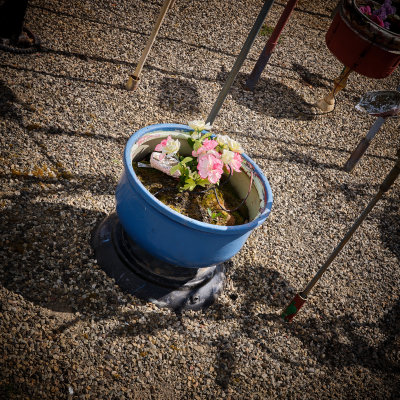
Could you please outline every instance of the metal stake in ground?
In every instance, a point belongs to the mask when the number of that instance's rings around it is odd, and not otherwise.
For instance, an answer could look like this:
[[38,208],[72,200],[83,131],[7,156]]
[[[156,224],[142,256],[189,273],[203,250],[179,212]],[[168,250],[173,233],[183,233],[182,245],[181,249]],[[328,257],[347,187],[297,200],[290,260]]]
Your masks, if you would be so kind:
[[157,20],[154,26],[150,36],[146,44],[146,46],[142,54],[135,70],[133,74],[129,76],[128,80],[126,84],[126,89],[131,91],[135,90],[138,86],[139,81],[141,72],[145,62],[155,40],[162,23],[167,12],[169,8],[171,8],[175,0],[165,0]]
[[237,75],[257,35],[260,30],[267,15],[270,9],[274,2],[274,0],[266,0],[250,32],[240,52],[228,77],[217,99],[212,108],[211,112],[207,118],[206,122],[212,124],[216,117]]
[[299,0],[289,0],[281,16],[265,46],[245,84],[246,88],[250,90],[254,89],[260,77],[262,72],[267,64],[278,42],[280,36],[296,5]]
[[346,234],[342,240],[332,253],[324,264],[302,292],[297,294],[287,307],[282,312],[281,317],[287,322],[291,322],[300,309],[304,304],[310,292],[320,278],[348,241],[384,193],[388,191],[400,173],[400,147],[397,153],[398,158],[396,163],[380,187],[378,192],[365,209]]
[[359,143],[344,166],[344,170],[347,172],[351,172],[354,168],[362,156],[368,148],[371,142],[382,126],[388,117],[396,115],[400,112],[400,85],[396,91],[381,91],[369,92],[364,95],[356,107],[359,110],[378,117],[366,135]]

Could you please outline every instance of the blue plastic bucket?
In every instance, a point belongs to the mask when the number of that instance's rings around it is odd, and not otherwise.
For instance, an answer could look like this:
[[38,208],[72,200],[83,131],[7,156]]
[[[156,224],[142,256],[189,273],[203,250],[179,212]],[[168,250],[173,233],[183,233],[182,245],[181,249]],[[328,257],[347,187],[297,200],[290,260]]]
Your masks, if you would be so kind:
[[[191,130],[188,126],[177,124],[156,124],[141,129],[131,136],[126,145],[124,152],[124,171],[116,190],[116,208],[121,224],[132,239],[146,250],[160,259],[177,266],[199,268],[221,263],[228,260],[240,250],[253,229],[262,224],[266,219],[270,212],[273,200],[272,192],[268,181],[264,176],[258,166],[246,155],[242,155],[246,162],[252,166],[254,177],[252,189],[246,202],[250,216],[250,222],[242,225],[232,226],[219,226],[201,222],[185,216],[171,209],[156,198],[145,188],[136,175],[132,166],[132,160],[138,161],[154,150],[154,147],[170,134],[174,138],[185,138]],[[249,168],[243,163],[244,168],[248,173],[234,173],[231,179],[232,183],[243,198],[248,191],[249,181]],[[182,140],[182,151],[187,140]]]

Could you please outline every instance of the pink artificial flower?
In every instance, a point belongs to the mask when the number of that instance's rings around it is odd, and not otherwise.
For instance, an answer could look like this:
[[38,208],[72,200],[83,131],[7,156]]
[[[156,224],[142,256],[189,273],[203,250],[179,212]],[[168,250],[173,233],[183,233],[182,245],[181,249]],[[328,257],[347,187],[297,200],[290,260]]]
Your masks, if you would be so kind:
[[371,16],[372,14],[372,12],[370,6],[363,6],[359,7],[359,9],[364,15]]
[[207,153],[199,155],[197,168],[202,179],[208,179],[210,183],[216,184],[219,180],[223,172],[223,162],[213,154],[205,154]]
[[211,140],[207,138],[207,139],[204,140],[203,144],[197,151],[193,151],[192,154],[192,156],[197,157],[202,154],[204,154],[210,152],[216,156],[217,152],[213,151],[214,149],[218,144],[216,141],[212,140]]
[[163,149],[163,147],[165,147],[169,139],[170,141],[171,137],[172,136],[168,136],[167,138],[161,141],[161,143],[160,143],[155,147],[155,151],[162,151]]
[[213,150],[218,144],[218,142],[214,140],[211,140],[207,138],[208,139],[205,139],[203,143],[203,147],[205,147],[207,151]]
[[229,165],[234,171],[239,172],[240,172],[240,170],[242,162],[242,158],[240,154],[238,153],[234,153],[234,155],[233,159],[229,164]]
[[176,154],[179,150],[180,146],[180,144],[179,140],[174,140],[169,136],[165,139],[155,147],[155,151],[161,151],[161,155],[159,156],[159,160],[162,161],[165,157],[168,153],[168,155],[172,155]]
[[381,18],[379,16],[375,15],[371,15],[370,17],[372,21],[376,23],[378,25],[382,27],[385,27],[385,25]]

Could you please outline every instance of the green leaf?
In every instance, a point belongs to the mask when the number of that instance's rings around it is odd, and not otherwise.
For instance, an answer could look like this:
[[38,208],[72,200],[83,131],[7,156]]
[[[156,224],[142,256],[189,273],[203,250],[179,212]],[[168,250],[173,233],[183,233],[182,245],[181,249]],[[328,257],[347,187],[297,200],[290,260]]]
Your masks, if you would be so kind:
[[185,157],[181,162],[181,164],[185,165],[186,163],[191,161],[194,159],[191,157]]
[[202,142],[198,140],[197,139],[194,143],[193,147],[194,151],[196,151],[202,146]]
[[209,132],[207,133],[202,136],[201,137],[201,141],[202,141],[211,136],[212,134],[213,133]]
[[180,169],[180,165],[178,164],[174,165],[176,166],[171,167],[170,172],[171,176],[172,175],[177,171]]
[[196,184],[200,186],[204,187],[210,183],[207,178],[206,179],[199,178],[195,180]]
[[[188,190],[192,191],[196,186],[196,183],[191,180],[188,180],[184,186],[183,185],[183,190]],[[192,182],[187,182],[190,181]]]

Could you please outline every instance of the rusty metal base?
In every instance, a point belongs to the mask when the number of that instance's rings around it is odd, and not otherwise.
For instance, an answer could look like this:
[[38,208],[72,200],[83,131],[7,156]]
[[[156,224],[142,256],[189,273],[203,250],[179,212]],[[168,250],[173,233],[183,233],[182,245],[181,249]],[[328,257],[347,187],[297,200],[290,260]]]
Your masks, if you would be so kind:
[[118,216],[114,213],[102,221],[93,234],[91,242],[99,265],[125,291],[137,297],[154,303],[160,307],[168,307],[177,312],[184,310],[202,310],[212,305],[222,290],[225,279],[225,269],[224,264],[203,268],[187,268],[169,264],[155,257],[140,247],[127,235],[119,221]]

